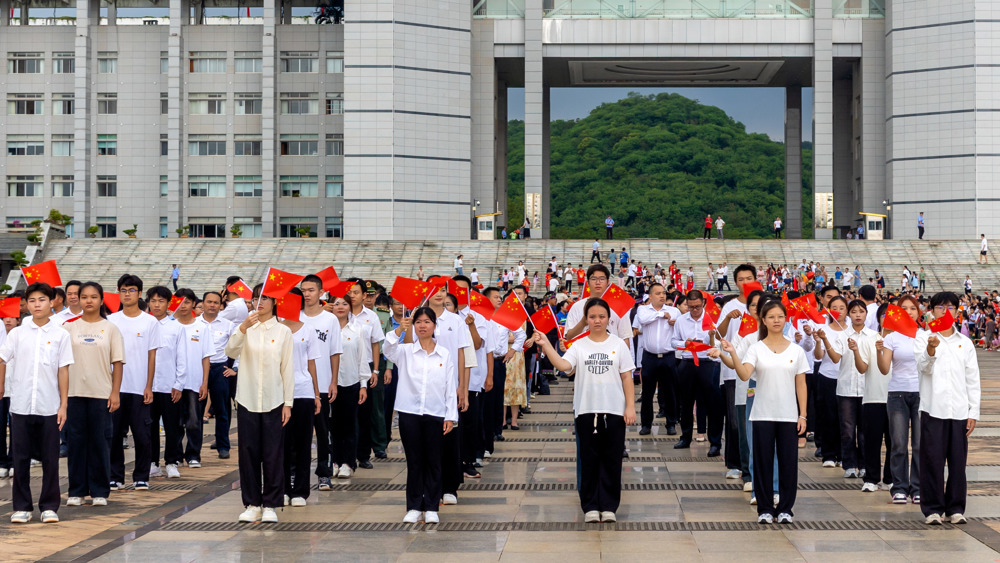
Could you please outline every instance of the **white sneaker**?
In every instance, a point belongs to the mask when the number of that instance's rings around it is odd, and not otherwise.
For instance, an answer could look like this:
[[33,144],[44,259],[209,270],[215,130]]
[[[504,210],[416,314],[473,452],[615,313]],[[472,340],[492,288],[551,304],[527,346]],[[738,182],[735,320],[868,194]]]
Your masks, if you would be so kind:
[[779,502],[780,496],[779,498],[779,494],[774,494],[773,497],[773,506],[777,506]]
[[750,505],[752,506],[756,506],[757,504],[757,500],[755,496],[752,496],[750,500]]
[[424,513],[424,520],[426,524],[438,523],[440,522],[438,512],[434,511],[428,511]]
[[83,506],[83,499],[80,497],[69,497],[66,502],[66,506]]
[[418,523],[422,515],[422,512],[415,510],[409,510],[406,514],[403,519],[403,523]]
[[742,475],[740,470],[736,469],[731,469],[727,471],[726,475],[726,479],[739,479]]
[[277,523],[278,520],[275,509],[272,507],[265,507],[262,512],[261,519],[261,523]]
[[59,518],[56,512],[51,510],[46,510],[41,513],[41,523],[59,523]]
[[601,519],[601,515],[599,511],[593,510],[594,511],[589,511],[585,513],[585,523],[599,523]]
[[343,463],[340,467],[336,476],[337,478],[342,479],[350,478],[352,474],[352,471],[349,465]]
[[107,506],[107,498],[105,497],[95,497],[93,498],[92,499],[92,505],[95,506]]
[[9,474],[9,469],[7,468],[0,468],[0,478],[7,478]]
[[485,451],[484,454],[484,458],[487,459],[491,458],[492,454],[493,453],[489,451]]
[[158,477],[162,476],[162,473],[160,468],[156,463],[151,464],[149,475],[151,479],[153,477]]
[[744,483],[743,488],[743,492],[752,492],[753,490],[753,486],[752,482],[749,481]]
[[186,465],[190,468],[200,468],[201,464],[199,460],[189,460]]
[[893,495],[892,502],[894,504],[907,504],[907,496],[903,493],[897,493]]
[[763,524],[771,524],[774,522],[773,515],[765,513],[758,516],[758,523]]
[[450,494],[443,494],[442,500],[442,504],[447,505],[457,505],[458,501],[456,495]]
[[781,513],[778,515],[777,522],[780,524],[788,524],[792,523],[792,516],[787,513]]
[[828,460],[823,462],[822,467],[827,468],[835,468],[837,465],[835,461],[831,460]]
[[873,483],[866,483],[868,482],[864,483],[861,489],[862,492],[876,492],[878,489],[877,485]]
[[283,500],[283,506],[289,506],[290,503],[290,499],[289,495],[284,495]]
[[247,523],[252,523],[257,521],[261,519],[262,513],[262,508],[254,506],[250,506],[246,507],[245,511],[239,515],[238,522]]
[[12,514],[11,519],[10,518],[11,523],[25,523],[29,522],[32,518],[32,513],[24,511],[20,511]]
[[290,502],[290,506],[295,507],[305,507],[307,504],[306,499],[301,497],[293,497]]
[[856,469],[852,468],[850,469],[845,470],[844,474],[844,478],[858,478],[858,472]]
[[601,522],[616,522],[616,513],[609,511],[601,511]]
[[965,516],[961,513],[956,513],[951,515],[950,520],[952,524],[966,524],[967,520]]
[[166,478],[171,479],[180,478],[180,474],[178,468],[176,464],[167,464],[165,470],[166,468]]
[[929,514],[925,519],[925,524],[930,525],[942,525],[942,519],[941,515],[937,514]]
[[42,463],[38,460],[32,458],[30,461],[30,467],[40,467]]

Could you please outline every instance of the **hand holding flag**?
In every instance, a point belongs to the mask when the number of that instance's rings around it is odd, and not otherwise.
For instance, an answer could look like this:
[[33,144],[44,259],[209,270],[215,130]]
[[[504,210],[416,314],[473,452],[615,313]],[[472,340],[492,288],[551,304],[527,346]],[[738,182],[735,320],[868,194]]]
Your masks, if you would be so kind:
[[707,344],[702,342],[690,341],[685,346],[677,348],[679,349],[677,350],[690,352],[695,366],[699,366],[699,360],[698,353],[712,348]]

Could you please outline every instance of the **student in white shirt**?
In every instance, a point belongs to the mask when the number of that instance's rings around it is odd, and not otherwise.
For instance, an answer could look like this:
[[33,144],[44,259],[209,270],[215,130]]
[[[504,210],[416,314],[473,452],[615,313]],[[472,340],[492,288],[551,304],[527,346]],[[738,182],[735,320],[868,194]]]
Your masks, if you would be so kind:
[[212,447],[217,450],[220,459],[228,459],[230,447],[229,437],[232,413],[229,378],[236,374],[228,366],[229,359],[225,354],[225,347],[236,325],[228,319],[222,318],[220,313],[222,301],[221,293],[210,291],[202,295],[203,312],[200,318],[208,324],[212,342],[213,352],[210,361],[208,387],[212,411],[215,419],[215,441]]
[[125,467],[123,438],[130,428],[134,444],[135,462],[132,474],[135,490],[148,490],[149,473],[152,460],[150,406],[153,400],[153,383],[155,372],[156,351],[161,345],[159,337],[159,322],[151,315],[139,309],[138,305],[142,289],[142,280],[137,276],[125,274],[117,282],[123,310],[108,316],[108,320],[117,326],[122,334],[125,346],[125,363],[120,394],[121,406],[113,415],[113,434],[111,440],[111,490],[116,490],[124,485]]
[[[853,353],[853,361],[857,371],[864,374],[864,388],[861,409],[861,429],[864,461],[862,475],[864,481],[862,492],[874,492],[878,490],[880,480],[884,482],[884,487],[889,488],[893,482],[888,455],[883,468],[882,461],[883,436],[886,444],[886,451],[891,453],[891,439],[888,433],[888,413],[887,406],[889,377],[881,373],[877,364],[877,346],[883,340],[879,333],[874,333],[867,338],[857,339],[851,337],[848,341],[848,347]],[[881,328],[882,318],[888,305],[884,303],[876,312]]]
[[[819,361],[819,378],[817,378],[817,395],[815,403],[820,420],[816,428],[819,438],[824,468],[836,468],[842,454],[839,410],[837,392],[838,380],[840,373],[841,351],[844,347],[843,342],[846,338],[847,302],[842,296],[837,295],[829,298],[826,307],[838,319],[834,320],[831,314],[826,315],[827,323],[814,332],[816,340],[814,351],[814,358]],[[829,297],[829,293],[824,291],[823,298]]]
[[[724,427],[725,439],[724,457],[727,470],[726,476],[729,480],[741,478],[741,465],[739,444],[740,432],[736,409],[736,399],[737,377],[734,370],[722,364],[720,373],[725,419]],[[749,264],[740,264],[734,271],[734,279],[736,283],[738,295],[725,303],[721,310],[718,325],[718,331],[727,341],[734,342],[738,335],[743,315],[747,312],[746,298],[742,286],[755,282],[757,274],[755,267]],[[722,268],[728,270],[728,266],[724,263]]]
[[[951,524],[964,524],[967,492],[966,462],[968,453],[968,437],[973,431],[980,414],[980,372],[975,348],[971,340],[953,327],[937,333],[925,332],[918,333],[914,343],[915,360],[920,378],[920,476],[921,508],[927,524],[940,524],[943,518],[950,518]],[[958,316],[959,297],[951,292],[940,292],[930,299],[930,309],[935,318],[942,318],[948,311],[953,318]],[[946,483],[944,472],[946,463],[949,469]]]
[[[444,440],[458,420],[458,382],[454,357],[447,347],[436,341],[434,337],[438,317],[430,307],[420,307],[409,317],[404,318],[400,325],[385,341],[385,357],[397,365],[399,377],[395,406],[395,410],[399,413],[399,433],[404,449],[407,467],[406,498],[407,512],[402,521],[416,524],[422,519],[429,524],[439,522],[438,509],[443,489],[442,453]],[[404,333],[407,339],[416,341],[403,343]]]
[[26,523],[31,519],[34,508],[30,485],[31,476],[30,467],[31,458],[35,455],[42,465],[42,482],[38,505],[43,523],[59,522],[57,512],[60,505],[59,478],[59,432],[66,420],[69,382],[68,367],[74,361],[68,332],[50,321],[51,303],[54,293],[52,287],[43,283],[34,283],[26,288],[25,297],[31,317],[12,330],[0,348],[0,397],[9,388],[11,392],[11,436],[14,474],[11,488],[14,513],[11,517],[11,523]]
[[219,312],[219,316],[224,319],[228,320],[237,326],[248,316],[249,310],[246,302],[239,294],[228,289],[230,285],[243,280],[238,276],[231,276],[227,278],[223,293],[225,296],[225,307]]
[[560,357],[543,334],[536,332],[531,339],[551,360],[555,368],[567,372],[576,370],[573,407],[578,450],[577,465],[579,495],[586,522],[614,522],[621,498],[622,454],[624,450],[626,427],[635,423],[634,390],[632,375],[635,365],[629,349],[624,340],[607,332],[612,313],[606,301],[595,297],[587,301],[584,313],[591,334],[576,342]]
[[[211,357],[214,353],[209,325],[202,319],[194,316],[193,309],[197,299],[193,291],[187,288],[181,288],[174,294],[182,300],[174,312],[174,319],[181,325],[184,333],[185,352],[184,385],[179,408],[180,422],[188,441],[183,454],[189,468],[201,468],[200,459],[203,438],[203,420],[202,415],[208,394],[208,380]],[[177,448],[181,447],[183,436],[178,439]]]
[[[352,306],[351,318],[357,320],[357,324],[364,332],[366,341],[371,344],[362,351],[369,366],[370,372],[364,380],[364,384],[368,386],[370,395],[376,386],[381,375],[380,356],[380,347],[384,337],[381,321],[376,313],[364,305],[365,295],[365,281],[358,278],[348,278],[354,284],[348,292]],[[356,458],[358,467],[365,469],[373,469],[370,459],[372,452],[372,401],[367,401],[359,406],[358,413],[359,426]]]
[[866,358],[875,351],[872,341],[878,334],[867,327],[867,308],[863,300],[852,300],[848,305],[848,319],[850,323],[844,333],[844,338],[829,352],[835,352],[839,358],[847,354],[848,358],[840,360],[837,386],[838,412],[840,420],[841,448],[841,461],[845,479],[862,477],[864,465],[864,440],[861,430],[861,415],[865,386],[865,373],[858,370],[850,349],[850,340],[854,341],[865,350],[862,357]]
[[[574,303],[567,315],[564,338],[569,340],[583,333],[589,325],[584,313],[587,300],[581,299]],[[588,267],[586,279],[591,298],[600,298],[610,285],[610,273],[607,267],[601,264],[596,264]],[[632,337],[632,329],[629,320],[620,318],[616,313],[612,312],[608,326],[609,331],[628,343]]]
[[[519,329],[513,332],[514,338],[513,344],[508,342],[511,332],[505,327],[491,321],[490,326],[494,336],[495,347],[493,351],[493,389],[484,393],[486,397],[483,411],[485,442],[484,449],[492,454],[496,442],[505,440],[503,434],[504,416],[505,412],[504,403],[504,392],[507,374],[507,364],[513,360],[516,352],[523,349],[526,338],[525,330]],[[503,297],[499,288],[489,287],[484,290],[483,295],[489,299],[496,310],[502,303]]]
[[342,352],[336,379],[331,384],[328,401],[331,401],[331,469],[333,476],[342,479],[349,478],[358,465],[356,461],[358,417],[358,406],[367,400],[367,380],[370,375],[370,367],[365,359],[364,350],[369,344],[364,330],[356,320],[350,318],[351,308],[351,295],[347,294],[332,301],[333,311],[338,323],[338,329]]
[[[285,318],[280,322],[292,331],[294,384],[293,401],[290,419],[284,428],[284,488],[287,504],[293,507],[304,507],[310,492],[310,471],[314,417],[321,412],[321,398],[316,369],[316,365],[322,360],[327,360],[314,330],[307,326],[300,320]],[[302,290],[296,287],[289,290],[289,295],[296,295],[302,298]],[[304,300],[300,305],[300,313],[304,304]]]
[[680,311],[667,303],[667,294],[662,284],[655,283],[650,287],[648,304],[640,306],[636,312],[635,322],[639,324],[641,332],[640,340],[642,351],[641,361],[642,395],[640,415],[640,435],[649,435],[654,418],[653,405],[654,394],[658,386],[660,395],[667,397],[665,401],[666,426],[669,435],[676,435],[675,425],[678,417],[675,392],[677,374],[676,369],[675,349],[672,342],[675,322],[681,315]]
[[[746,381],[753,375],[757,381],[754,406],[749,416],[753,427],[753,449],[759,454],[754,457],[754,489],[759,491],[757,509],[759,523],[791,523],[798,479],[797,460],[798,456],[797,437],[806,427],[806,390],[805,373],[809,367],[804,350],[787,339],[783,334],[787,317],[785,308],[779,301],[771,300],[760,306],[758,341],[750,346],[741,360],[732,344],[724,340],[722,344],[724,351],[730,355],[739,379]],[[771,452],[776,452],[779,484],[779,500],[776,508],[773,502],[773,485],[774,459]]]
[[261,295],[263,284],[258,284],[252,292],[257,307],[243,322],[233,334],[226,347],[226,355],[240,362],[241,385],[237,389],[237,426],[239,445],[239,468],[243,504],[247,508],[237,519],[241,522],[278,522],[275,508],[283,506],[283,459],[284,455],[283,428],[291,418],[295,384],[292,333],[288,327],[278,322],[275,316],[276,302],[274,298]]
[[178,467],[183,460],[181,445],[183,433],[180,424],[180,400],[184,389],[186,362],[186,334],[179,322],[170,316],[168,308],[172,297],[171,291],[164,286],[155,286],[146,291],[146,300],[148,311],[158,321],[161,346],[156,351],[156,360],[153,387],[153,401],[150,406],[151,430],[151,453],[152,465],[150,469],[150,477],[164,474],[159,468],[160,436],[159,428],[161,423],[164,430],[164,447],[165,477],[170,478],[180,478]]
[[454,262],[454,268],[457,275],[463,275],[463,255],[459,254],[455,259]]
[[[464,476],[468,478],[480,478],[481,474],[476,468],[476,463],[482,464],[480,457],[483,451],[482,436],[483,393],[492,389],[493,382],[492,378],[493,360],[492,350],[495,346],[488,320],[465,303],[458,312],[469,331],[476,358],[476,366],[470,369],[467,409],[459,412],[461,442],[460,453],[462,460]],[[470,290],[472,285],[465,276],[455,276],[454,281],[457,286]]]
[[[914,352],[914,338],[893,330],[876,344],[878,370],[884,375],[891,376],[888,386],[887,406],[890,441],[889,462],[892,478],[891,496],[893,504],[906,504],[909,498],[915,504],[920,504],[919,453],[921,444],[919,405],[920,401],[919,382]],[[921,311],[919,302],[915,297],[907,295],[899,298],[896,303],[916,323],[920,317]],[[908,447],[908,441],[912,446],[912,456]]]
[[718,359],[710,358],[707,351],[696,352],[699,358],[699,366],[694,364],[692,352],[680,350],[694,342],[715,345],[715,331],[706,331],[702,328],[707,295],[699,290],[693,290],[687,293],[686,300],[688,311],[677,320],[674,326],[673,344],[676,350],[681,351],[678,363],[678,400],[680,407],[681,439],[674,445],[674,449],[689,449],[694,425],[693,413],[696,397],[700,403],[704,399],[707,418],[707,431],[710,447],[707,456],[714,457],[721,455],[724,401],[720,391],[720,363]]

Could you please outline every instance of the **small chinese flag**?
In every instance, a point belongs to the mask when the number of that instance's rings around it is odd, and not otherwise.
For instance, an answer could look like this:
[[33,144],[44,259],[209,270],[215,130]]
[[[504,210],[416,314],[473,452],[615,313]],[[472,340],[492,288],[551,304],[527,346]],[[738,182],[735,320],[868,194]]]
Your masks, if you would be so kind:
[[438,286],[431,283],[404,277],[397,277],[390,291],[390,296],[402,303],[407,309],[414,309],[420,306],[428,296],[437,291]]
[[299,295],[291,293],[287,293],[281,297],[276,299],[276,315],[281,318],[292,321],[298,321],[300,317],[302,299]]
[[314,274],[322,279],[322,289],[325,291],[329,291],[340,282],[339,278],[333,266],[330,266]]
[[711,330],[716,328],[716,324],[721,314],[721,309],[715,301],[705,295],[705,309],[702,321],[702,330]]
[[739,337],[744,337],[757,331],[758,329],[757,319],[747,313],[744,313],[742,317],[738,332]]
[[327,290],[332,297],[339,298],[344,297],[347,293],[357,282],[345,281],[341,281],[336,284]]
[[469,291],[464,287],[460,286],[453,280],[449,278],[447,284],[448,292],[456,297],[459,309],[465,307],[463,306],[469,305]]
[[816,277],[815,276],[814,272],[810,271],[807,271],[809,272],[806,272],[805,277],[810,280],[814,279]]
[[119,311],[121,307],[120,302],[120,295],[117,293],[112,293],[104,292],[103,302],[110,312],[114,313]]
[[470,308],[484,317],[488,320],[492,319],[495,311],[491,301],[479,292],[471,291],[469,295]]
[[535,314],[530,317],[532,323],[535,329],[541,333],[546,334],[551,331],[558,328],[558,324],[552,311],[550,306],[546,306],[539,309]]
[[887,309],[883,321],[883,328],[901,333],[911,338],[915,337],[918,329],[917,323],[910,316],[910,315],[899,306],[890,304]]
[[586,284],[583,291],[581,298],[582,299],[586,299],[590,297],[591,295],[589,284]]
[[621,318],[626,318],[635,303],[635,299],[623,289],[616,285],[610,284],[607,288],[602,297],[608,304],[613,312]]
[[829,314],[834,321],[839,321],[840,316],[839,312],[828,309],[825,309],[825,312]]
[[21,268],[25,281],[29,285],[35,283],[46,283],[54,288],[62,285],[55,260],[50,260],[35,265]]
[[698,353],[702,351],[707,350],[711,348],[708,344],[701,342],[696,342],[692,341],[685,347],[679,347],[678,350],[690,352],[695,366],[699,366],[699,360]]
[[175,312],[185,298],[174,295],[171,299],[168,305],[168,309],[171,313]]
[[[252,289],[242,280],[238,280],[227,287],[227,291],[234,293],[245,300],[250,300],[252,297]],[[175,309],[171,309],[172,312]]]
[[20,307],[21,297],[10,297],[3,299],[0,303],[0,318],[12,317],[16,318],[20,317]]
[[494,313],[492,319],[496,323],[512,331],[517,331],[528,317],[526,310],[517,297],[515,293],[512,292]]
[[262,291],[262,295],[268,296],[277,299],[287,294],[292,288],[296,286],[306,277],[284,271],[271,267],[268,272]]
[[742,294],[745,300],[749,294],[755,290],[759,290],[763,291],[762,285],[756,281],[744,283],[741,288]]
[[952,328],[955,322],[955,318],[951,315],[950,310],[946,310],[945,315],[939,318],[937,318],[927,323],[927,329],[934,333],[939,333]]
[[571,345],[577,341],[589,336],[590,331],[588,330],[573,338],[564,342],[566,348],[568,349]]

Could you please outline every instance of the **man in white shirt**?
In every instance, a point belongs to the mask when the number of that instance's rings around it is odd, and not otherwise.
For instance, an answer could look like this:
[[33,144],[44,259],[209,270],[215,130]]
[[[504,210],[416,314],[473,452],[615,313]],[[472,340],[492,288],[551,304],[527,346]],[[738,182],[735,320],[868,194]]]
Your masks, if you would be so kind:
[[981,234],[981,247],[979,259],[979,263],[984,264],[988,264],[988,243],[985,234]]
[[463,275],[463,255],[459,254],[454,261],[454,268],[458,276],[459,275]]
[[[478,286],[480,284],[480,280],[479,275],[475,266],[469,276],[471,282],[474,287]],[[521,269],[523,272],[523,265]]]
[[632,260],[629,265],[627,269],[627,274],[626,287],[630,286],[634,288],[636,283],[637,277],[638,268],[635,263],[635,260]]
[[843,274],[843,278],[842,285],[844,291],[850,291],[851,287],[854,280],[854,276],[849,267],[845,267]]
[[[571,308],[567,315],[564,338],[568,340],[574,338],[587,330],[587,322],[584,316],[584,310],[587,300],[580,298]],[[591,297],[602,297],[610,284],[610,272],[604,265],[596,264],[588,268],[586,277]],[[628,343],[632,340],[632,328],[628,319],[622,319],[612,310],[608,328],[609,332],[618,336]]]
[[722,292],[724,286],[727,291],[731,291],[731,287],[728,281],[728,266],[726,262],[723,262],[720,266],[717,271],[717,291]]
[[[706,278],[706,284],[705,291],[713,291],[713,282],[716,278],[716,271],[713,267],[712,263],[708,263]],[[680,291],[683,292],[682,288],[676,288]]]
[[249,309],[246,300],[239,296],[239,294],[228,289],[233,283],[242,281],[240,277],[236,276],[231,276],[227,278],[225,286],[221,292],[225,297],[226,306],[219,313],[219,317],[227,320],[234,324],[234,326],[239,326],[249,314]]
[[[362,384],[371,388],[375,387],[381,374],[379,362],[381,344],[385,338],[381,321],[374,311],[364,306],[365,292],[365,281],[358,278],[348,278],[354,284],[348,292],[351,299],[352,307],[350,318],[356,321],[361,328],[365,339],[371,345],[363,347],[366,362],[370,364],[371,374],[367,380],[363,380]],[[372,420],[372,401],[366,401],[358,408],[358,447],[357,456],[359,468],[373,469],[370,459],[372,452],[372,440],[371,436]],[[460,254],[456,260],[462,259]]]
[[673,449],[689,448],[693,431],[693,414],[695,399],[705,399],[708,423],[707,432],[710,445],[708,456],[715,457],[721,454],[723,423],[723,402],[720,391],[720,361],[709,358],[706,351],[697,352],[699,365],[694,365],[692,352],[681,350],[695,341],[710,345],[715,345],[714,330],[711,334],[702,328],[703,318],[705,314],[706,295],[697,290],[693,290],[686,295],[687,312],[675,322],[673,344],[676,350],[682,351],[678,366],[678,400],[680,407],[681,438]]
[[[459,317],[464,321],[469,330],[476,358],[476,366],[470,369],[468,397],[468,409],[459,413],[459,425],[462,439],[460,452],[463,464],[463,471],[466,477],[473,478],[482,477],[476,467],[477,462],[482,465],[480,458],[483,450],[482,429],[484,392],[492,390],[493,350],[496,346],[492,329],[488,320],[480,314],[471,310],[468,304],[463,304],[458,312]],[[470,290],[470,281],[463,276],[455,276],[454,280],[456,285]]]
[[228,365],[228,358],[225,353],[225,347],[234,330],[239,326],[220,316],[222,298],[220,293],[211,291],[203,294],[203,313],[201,317],[209,326],[213,348],[213,354],[210,358],[209,379],[209,393],[215,420],[215,441],[211,447],[217,450],[220,459],[228,459],[230,447],[229,435],[232,415],[232,402],[230,398],[230,385],[227,377],[235,376],[235,372]]
[[715,224],[718,234],[718,240],[724,240],[723,232],[723,228],[726,223],[725,222],[720,215],[716,218]]
[[184,389],[186,362],[186,334],[179,322],[170,316],[168,308],[172,297],[170,290],[164,286],[156,286],[147,290],[146,297],[148,311],[159,323],[159,335],[162,346],[157,348],[153,388],[153,401],[150,406],[151,428],[151,477],[163,475],[159,467],[160,437],[159,427],[161,418],[164,431],[164,446],[165,477],[170,478],[180,478],[178,467],[183,460],[181,445],[183,434],[180,424],[180,400]]
[[82,307],[79,302],[79,290],[82,283],[77,280],[71,280],[65,284],[66,302],[67,307],[53,314],[51,318],[54,323],[58,326],[71,319],[82,315]]
[[125,467],[123,440],[128,430],[132,432],[135,454],[135,462],[132,474],[135,490],[147,490],[151,463],[150,408],[153,398],[152,386],[155,373],[156,349],[161,346],[159,338],[159,323],[155,318],[139,309],[138,305],[142,288],[142,280],[136,276],[125,273],[117,282],[123,310],[109,315],[108,320],[117,326],[123,336],[126,361],[123,372],[120,394],[120,408],[113,413],[113,432],[111,440],[111,489],[115,490],[124,485]]
[[666,405],[666,424],[668,435],[676,435],[677,409],[674,387],[676,376],[675,350],[672,343],[675,322],[681,315],[680,310],[666,304],[667,294],[662,284],[656,283],[651,286],[649,293],[649,303],[638,308],[635,321],[641,326],[640,345],[643,351],[641,361],[642,397],[640,420],[640,435],[650,435],[653,421],[653,397],[658,385],[660,396],[665,396],[666,400],[660,402]]
[[[513,359],[515,352],[522,349],[527,336],[524,330],[520,329],[513,331],[514,339],[512,343],[508,343],[511,332],[506,328],[490,320],[490,326],[495,346],[493,350],[493,367],[492,371],[493,385],[492,389],[484,392],[485,399],[483,413],[485,442],[484,450],[491,453],[494,451],[494,442],[506,440],[502,434],[504,415],[504,390],[506,378],[506,364]],[[489,299],[495,309],[499,308],[504,298],[499,288],[491,287],[484,290],[483,295]]]
[[859,293],[860,299],[866,303],[867,315],[865,321],[865,326],[875,332],[879,332],[879,326],[877,316],[877,312],[879,305],[875,301],[877,292],[875,286],[867,285],[860,288]]
[[[193,308],[197,299],[193,291],[187,288],[181,288],[174,295],[182,299],[174,313],[174,318],[183,328],[186,348],[184,352],[185,364],[184,389],[182,393],[179,410],[181,427],[185,430],[187,441],[183,456],[189,468],[200,468],[201,452],[203,440],[203,421],[202,416],[208,395],[208,384],[210,359],[214,354],[210,329],[206,321],[193,315]],[[176,443],[177,448],[181,448],[183,436]]]
[[[727,478],[736,479],[741,477],[741,464],[740,460],[738,419],[736,409],[736,394],[737,376],[735,370],[721,364],[721,378],[722,388],[721,392],[725,402],[725,449],[724,453],[727,470]],[[734,278],[737,285],[738,297],[727,301],[720,312],[718,331],[728,342],[736,342],[743,316],[747,311],[747,303],[744,289],[744,285],[756,282],[756,268],[749,264],[741,264],[734,270]]]
[[598,240],[599,239],[595,239],[592,245],[592,255],[589,263],[593,263],[595,258],[599,264],[601,262],[600,255],[600,244]]

